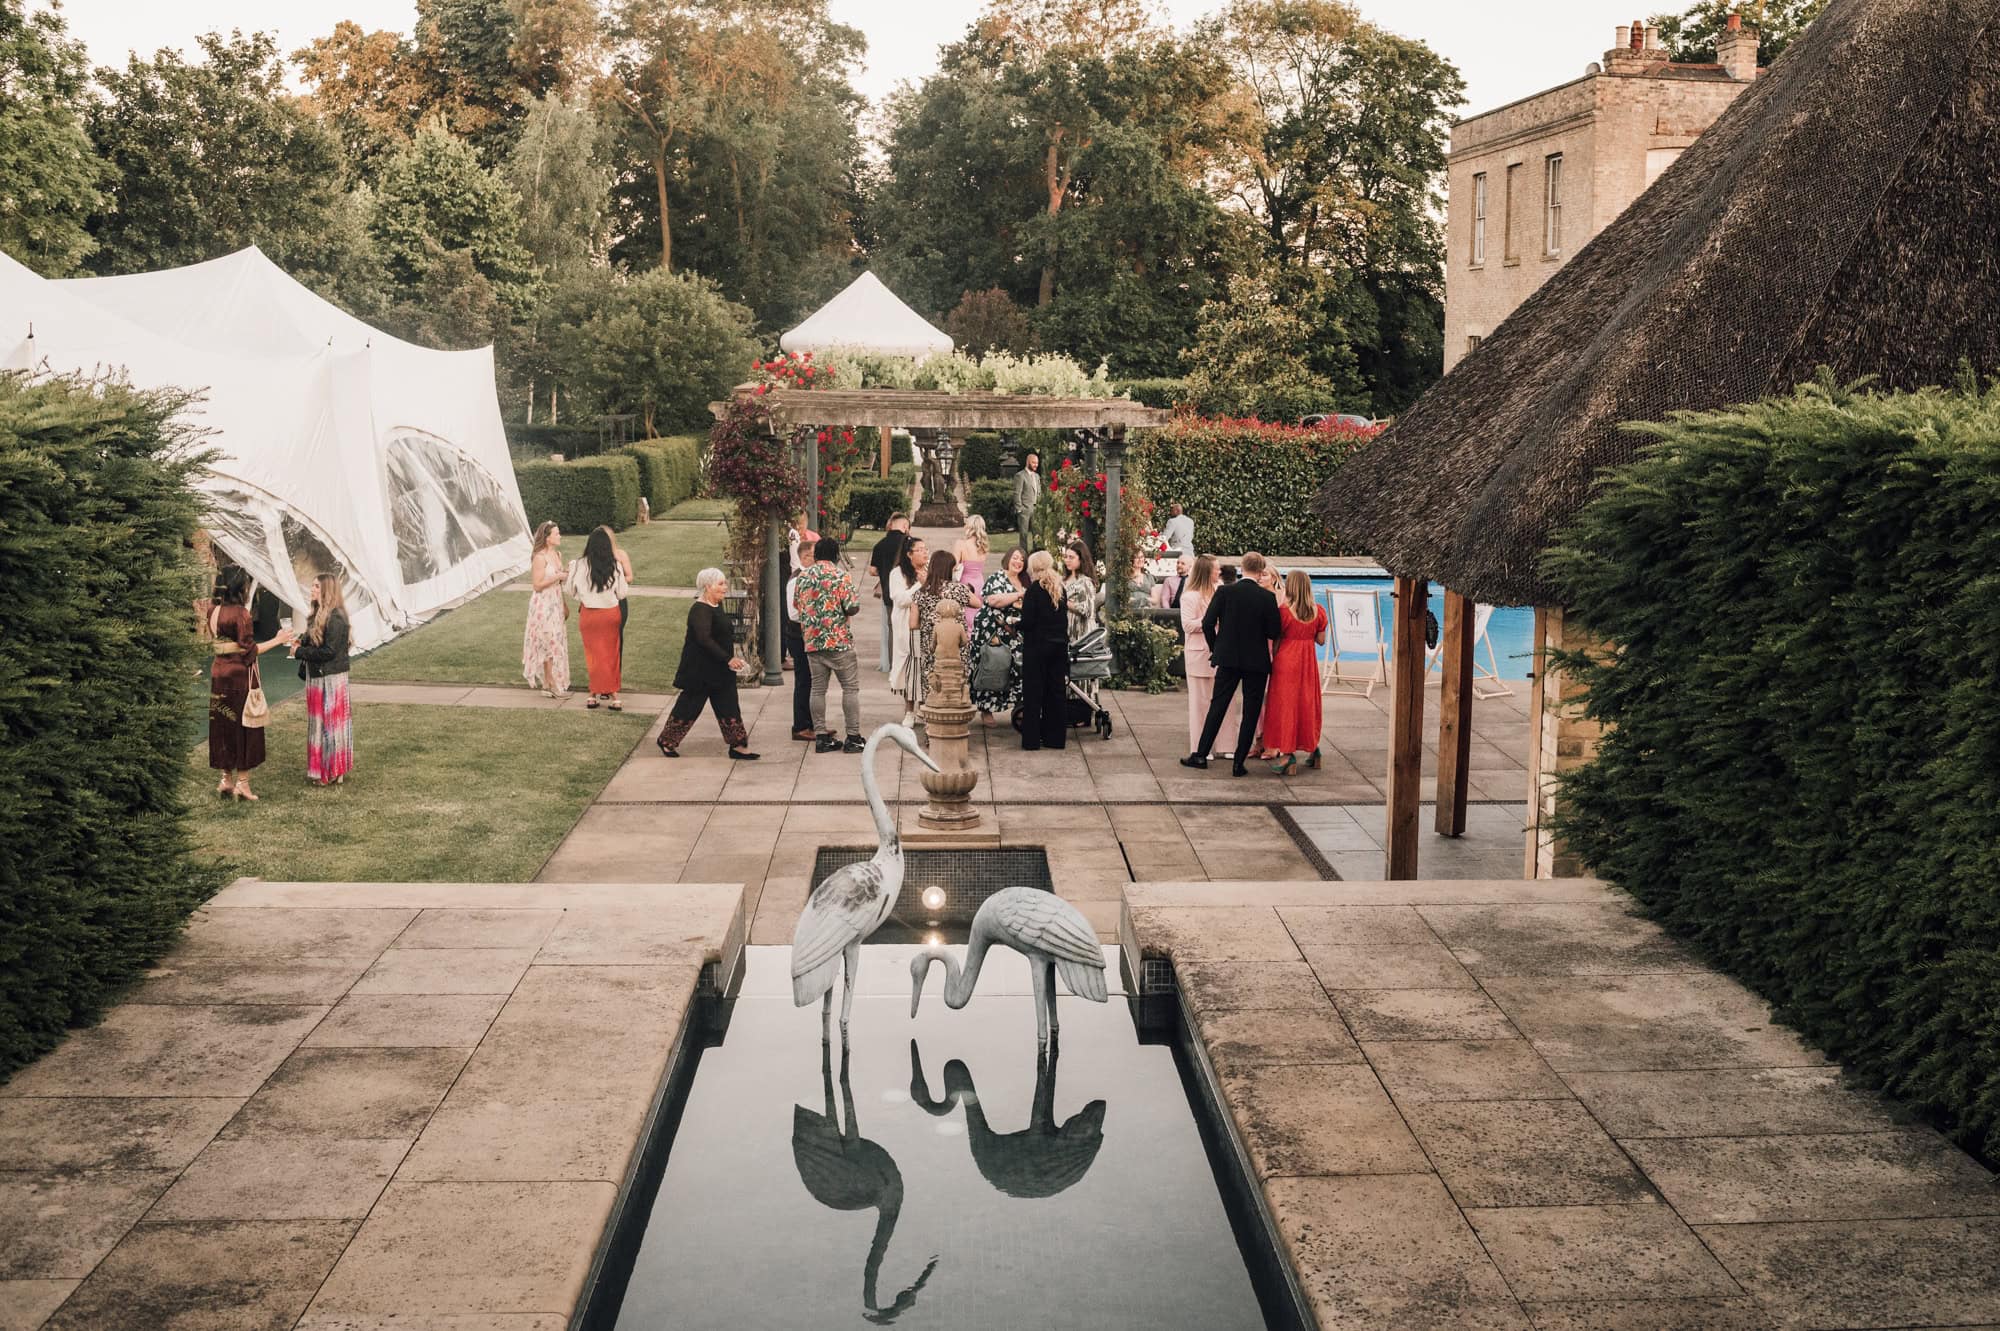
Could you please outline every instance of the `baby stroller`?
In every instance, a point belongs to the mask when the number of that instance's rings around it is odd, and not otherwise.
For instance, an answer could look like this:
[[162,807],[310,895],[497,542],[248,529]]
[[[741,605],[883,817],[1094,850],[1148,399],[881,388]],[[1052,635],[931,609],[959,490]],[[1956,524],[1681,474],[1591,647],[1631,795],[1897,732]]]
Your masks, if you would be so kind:
[[[1113,732],[1113,723],[1108,711],[1102,707],[1099,694],[1103,682],[1113,672],[1113,659],[1107,632],[1100,626],[1093,626],[1070,644],[1068,680],[1066,684],[1067,702],[1066,720],[1070,729],[1094,728],[1100,738],[1109,739]],[[1022,709],[1016,708],[1012,715],[1012,724],[1017,733],[1022,729]]]

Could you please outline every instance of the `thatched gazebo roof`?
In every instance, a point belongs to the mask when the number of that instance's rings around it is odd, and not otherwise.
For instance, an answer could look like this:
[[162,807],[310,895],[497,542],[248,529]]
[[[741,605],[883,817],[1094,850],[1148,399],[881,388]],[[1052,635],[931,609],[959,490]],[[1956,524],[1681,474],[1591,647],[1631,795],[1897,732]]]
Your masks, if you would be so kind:
[[2000,0],[1834,0],[1802,37],[1657,181],[1380,438],[1339,470],[1318,502],[1333,527],[1404,576],[1426,576],[1484,602],[1548,604],[1554,596],[1536,575],[1538,556],[1582,503],[1601,468],[1629,459],[1644,442],[1619,424],[1754,399],[1811,378],[1822,363],[1843,380],[1874,374],[1885,387],[1948,383],[1962,359],[1984,372],[2000,370]]

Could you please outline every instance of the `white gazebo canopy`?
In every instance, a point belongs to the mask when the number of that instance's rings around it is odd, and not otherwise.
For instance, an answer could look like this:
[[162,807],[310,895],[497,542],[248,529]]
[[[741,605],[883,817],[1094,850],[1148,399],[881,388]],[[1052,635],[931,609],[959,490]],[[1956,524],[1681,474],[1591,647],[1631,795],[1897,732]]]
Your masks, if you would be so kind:
[[789,352],[822,351],[840,349],[920,358],[953,350],[953,340],[920,316],[870,272],[865,272],[828,303],[780,338],[780,348]]

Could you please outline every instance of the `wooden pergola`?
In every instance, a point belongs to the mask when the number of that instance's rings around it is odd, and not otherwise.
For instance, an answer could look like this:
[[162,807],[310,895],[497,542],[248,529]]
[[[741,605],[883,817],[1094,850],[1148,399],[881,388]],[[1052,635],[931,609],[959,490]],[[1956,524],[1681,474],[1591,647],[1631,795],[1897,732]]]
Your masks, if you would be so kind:
[[[758,397],[774,429],[781,432],[811,426],[874,427],[880,431],[879,474],[889,474],[892,428],[962,432],[1034,429],[1088,430],[1106,441],[1107,485],[1105,531],[1117,531],[1119,474],[1126,430],[1168,425],[1173,413],[1124,398],[1060,398],[1019,394],[969,393],[883,389],[793,389],[768,386],[760,396],[755,384],[741,384],[731,391],[735,399]],[[766,619],[767,682],[776,683],[777,620]],[[776,602],[777,561],[774,554],[767,558],[764,594]],[[809,443],[809,470],[817,476],[817,444]],[[767,550],[775,552],[778,533],[774,523],[767,537]],[[720,419],[728,404],[710,403],[711,413]]]
[[[1385,877],[1393,881],[1418,877],[1422,741],[1424,721],[1425,619],[1430,584],[1423,578],[1396,577],[1391,652],[1391,729],[1385,798],[1387,821]],[[1439,835],[1456,837],[1464,835],[1469,795],[1469,771],[1474,693],[1474,605],[1470,597],[1446,588],[1440,646],[1442,676],[1434,830]]]

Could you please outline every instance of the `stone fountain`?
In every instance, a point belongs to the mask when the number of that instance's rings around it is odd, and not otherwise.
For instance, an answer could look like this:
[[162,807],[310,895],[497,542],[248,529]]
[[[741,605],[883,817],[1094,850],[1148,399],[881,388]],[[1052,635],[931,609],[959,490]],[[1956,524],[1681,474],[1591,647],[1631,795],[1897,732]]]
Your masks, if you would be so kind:
[[925,725],[928,751],[940,769],[918,774],[929,799],[918,815],[919,826],[939,836],[921,838],[921,842],[964,845],[969,840],[997,842],[996,838],[979,832],[982,816],[970,801],[980,775],[970,765],[968,749],[971,722],[975,712],[969,698],[964,661],[965,628],[961,614],[948,613],[937,616],[934,632],[935,650],[918,713]]

